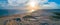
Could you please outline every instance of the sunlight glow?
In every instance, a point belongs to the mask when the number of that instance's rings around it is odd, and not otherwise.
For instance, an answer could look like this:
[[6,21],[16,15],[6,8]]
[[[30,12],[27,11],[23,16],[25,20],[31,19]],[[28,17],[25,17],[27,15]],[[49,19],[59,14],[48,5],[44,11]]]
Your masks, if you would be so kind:
[[30,2],[30,4],[28,4],[32,7],[35,7],[36,6],[36,2]]
[[38,7],[38,2],[35,0],[30,0],[27,4],[27,8],[28,12],[33,12],[37,10],[38,10],[39,6]]
[[32,12],[34,11],[36,10],[32,10]]

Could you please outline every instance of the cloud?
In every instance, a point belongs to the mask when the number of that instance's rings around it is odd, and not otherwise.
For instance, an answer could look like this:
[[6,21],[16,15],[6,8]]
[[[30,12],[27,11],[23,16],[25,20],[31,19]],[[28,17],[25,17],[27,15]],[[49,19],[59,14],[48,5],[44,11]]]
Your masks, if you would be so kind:
[[27,2],[29,0],[8,0],[9,5],[14,6],[18,6],[19,4]]
[[41,7],[41,9],[57,9],[57,4],[54,2],[50,2],[47,4],[43,4]]
[[[48,2],[48,0],[36,0],[40,6],[41,5],[41,8],[40,9],[57,9],[57,4],[55,2]],[[8,0],[8,2],[10,6],[21,6],[20,4],[25,3],[25,4],[22,4],[25,5],[26,3],[25,2],[29,1],[29,0]],[[45,3],[48,3],[48,4],[45,4]],[[17,9],[20,9],[19,7]],[[22,6],[22,7],[24,7]]]
[[47,0],[38,0],[38,2],[42,4],[43,3],[47,3],[49,1]]
[[[14,6],[19,6],[19,4],[29,2],[27,1],[32,1],[30,0],[8,0],[9,5]],[[48,2],[48,0],[34,0],[41,4]]]
[[[4,8],[2,9],[15,9],[26,10],[26,6],[25,8],[26,4],[25,6],[26,2],[30,1],[28,0],[8,0],[8,5],[2,5]],[[48,0],[36,0],[40,6],[41,8],[39,9],[57,9],[57,5],[58,6],[55,2],[48,2]],[[45,4],[46,3],[48,4]],[[7,7],[5,7],[5,6],[6,6]]]

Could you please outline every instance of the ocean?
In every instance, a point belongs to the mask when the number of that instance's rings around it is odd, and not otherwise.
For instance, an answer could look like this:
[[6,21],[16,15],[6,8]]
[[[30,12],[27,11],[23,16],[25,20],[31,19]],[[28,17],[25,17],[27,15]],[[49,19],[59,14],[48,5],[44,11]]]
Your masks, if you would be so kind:
[[[13,10],[5,9],[0,9],[0,17],[5,16],[7,16],[11,14],[12,15],[17,13],[20,14],[24,12],[24,11],[12,9]],[[44,11],[49,12],[60,12],[60,9],[43,9]]]

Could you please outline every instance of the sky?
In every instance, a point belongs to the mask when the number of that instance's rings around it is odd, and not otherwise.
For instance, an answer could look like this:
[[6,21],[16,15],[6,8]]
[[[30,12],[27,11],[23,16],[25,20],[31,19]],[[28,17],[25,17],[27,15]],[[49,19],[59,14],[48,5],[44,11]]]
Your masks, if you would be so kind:
[[49,0],[49,2],[57,2],[55,3],[60,4],[60,0]]
[[[55,3],[60,4],[60,0],[47,0],[50,2],[57,2]],[[4,2],[4,1],[8,2],[8,0],[0,0],[0,2]]]
[[[26,7],[25,9],[26,4],[30,1],[28,0],[0,0],[0,14],[4,15],[2,14],[6,15],[8,15],[8,14],[7,10],[5,13],[5,11],[1,11],[1,9],[18,9],[24,12],[26,11]],[[39,9],[60,9],[60,0],[46,0],[40,1],[42,0],[35,0],[38,1],[39,5],[40,6],[42,7]],[[13,14],[13,11],[12,12]],[[19,11],[18,12],[19,14]],[[2,12],[3,12],[4,13],[2,13]],[[22,13],[22,12],[21,11],[21,13]]]
[[[29,0],[0,0],[0,7],[1,7],[1,6],[5,8],[1,8],[0,9],[17,9],[13,7],[15,7],[15,6],[19,7],[24,7],[27,2],[28,4]],[[37,1],[41,4],[43,4],[41,7],[41,9],[60,9],[60,0],[46,0],[40,1],[42,0],[35,0]],[[49,4],[44,4],[44,3],[48,3]],[[45,6],[46,6],[46,7],[45,8]],[[21,9],[22,8],[20,8],[20,9]]]
[[[49,0],[49,2],[57,2],[55,3],[60,4],[60,0]],[[8,2],[8,0],[0,0],[0,2],[4,2],[4,1]]]

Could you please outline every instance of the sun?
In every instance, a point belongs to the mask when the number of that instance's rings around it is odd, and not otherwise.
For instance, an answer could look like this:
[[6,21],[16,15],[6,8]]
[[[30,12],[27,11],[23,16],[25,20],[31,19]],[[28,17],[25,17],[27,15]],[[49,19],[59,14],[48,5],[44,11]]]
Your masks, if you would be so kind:
[[33,12],[37,10],[38,10],[39,6],[38,7],[38,2],[35,0],[30,0],[27,4],[27,8],[28,12]]
[[36,10],[31,10],[32,12]]
[[33,1],[32,3],[31,1],[29,5],[32,7],[35,7],[36,6],[36,2]]
[[28,3],[29,6],[34,7],[37,5],[37,1],[33,0],[30,0]]

